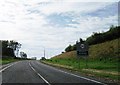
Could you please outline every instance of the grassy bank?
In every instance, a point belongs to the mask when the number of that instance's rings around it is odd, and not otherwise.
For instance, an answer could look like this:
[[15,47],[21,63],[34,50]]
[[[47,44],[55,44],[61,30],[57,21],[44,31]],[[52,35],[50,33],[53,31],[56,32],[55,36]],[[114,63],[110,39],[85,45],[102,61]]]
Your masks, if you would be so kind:
[[120,39],[114,39],[116,40],[109,41],[102,43],[90,46],[89,49],[89,55],[87,59],[81,56],[81,58],[79,59],[76,54],[76,51],[74,51],[66,52],[51,58],[52,59],[48,59],[44,61],[42,61],[42,62],[52,65],[60,67],[69,69],[73,70],[87,74],[93,75],[103,78],[108,78],[113,80],[117,80],[120,79],[120,70],[119,72],[120,59],[119,55],[120,51],[120,44],[117,42],[120,42]]
[[79,59],[80,58],[76,59],[50,59],[46,60],[46,61],[51,63],[64,65],[69,66],[71,66],[75,69],[81,69],[88,68],[101,70],[112,71],[118,71],[118,66],[120,63],[120,62],[108,61],[93,60],[87,59],[87,62],[86,59],[81,59],[83,58]]
[[41,62],[54,66],[68,69],[69,70],[77,71],[81,73],[85,73],[85,74],[99,77],[108,79],[108,78],[115,81],[118,81],[118,78],[120,78],[120,75],[118,70],[118,66],[120,63],[116,62],[102,62],[104,61],[100,62],[99,60],[94,60],[94,61],[92,60],[88,60],[87,63],[87,67],[86,65],[86,61],[83,59],[82,58],[79,63],[79,60],[71,59],[72,60],[68,59],[47,59],[49,60],[45,60]]

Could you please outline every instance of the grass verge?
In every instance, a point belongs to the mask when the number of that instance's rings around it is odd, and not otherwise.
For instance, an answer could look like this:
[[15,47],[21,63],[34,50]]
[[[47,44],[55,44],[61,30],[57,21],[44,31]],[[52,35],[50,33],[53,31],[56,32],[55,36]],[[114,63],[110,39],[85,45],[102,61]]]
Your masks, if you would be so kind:
[[7,64],[13,62],[18,61],[18,59],[10,58],[3,58],[5,59],[0,59],[0,64]]
[[88,74],[87,75],[96,77],[103,78],[106,80],[107,79],[109,81],[116,82],[114,83],[120,82],[119,80],[120,78],[120,72],[118,70],[118,66],[120,63],[118,62],[105,62],[97,60],[92,61],[92,60],[87,61],[87,65],[86,66],[86,62],[83,58],[83,60],[80,60],[80,64],[78,60],[72,59],[49,59],[48,60],[44,60],[40,61],[43,62],[43,63],[51,65],[57,67],[63,68],[74,71],[77,71],[84,74]]
[[0,64],[6,64],[11,63],[16,61],[25,60],[29,60],[31,59],[19,58],[14,58],[10,57],[8,58],[4,58],[0,59]]

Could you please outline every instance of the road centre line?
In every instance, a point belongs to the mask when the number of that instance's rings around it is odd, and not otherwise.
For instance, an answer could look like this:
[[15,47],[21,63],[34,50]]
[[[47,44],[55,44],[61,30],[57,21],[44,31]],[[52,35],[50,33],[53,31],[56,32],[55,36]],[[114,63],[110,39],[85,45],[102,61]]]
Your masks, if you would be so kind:
[[31,66],[30,62],[29,61],[29,65],[34,72],[41,78],[45,81],[45,83],[49,84],[47,85],[52,85],[41,75]]

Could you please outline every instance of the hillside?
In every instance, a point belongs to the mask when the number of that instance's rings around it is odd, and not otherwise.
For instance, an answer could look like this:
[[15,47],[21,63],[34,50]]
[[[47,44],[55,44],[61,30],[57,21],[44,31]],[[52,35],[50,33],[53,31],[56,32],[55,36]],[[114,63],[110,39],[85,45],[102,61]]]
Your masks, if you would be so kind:
[[[91,45],[89,48],[89,58],[94,59],[107,59],[105,58],[109,59],[108,58],[111,60],[112,59],[117,59],[119,52],[118,54],[118,50],[120,53],[120,46],[119,41],[120,43],[120,38],[118,39],[116,39],[102,43],[94,45]],[[56,56],[51,59],[56,58],[68,58],[73,59],[74,58],[75,60],[76,56],[76,51],[69,51],[71,52],[66,52],[62,54]]]
[[[108,41],[112,41],[112,40],[120,38],[120,34],[119,36],[120,32],[120,26],[116,26],[115,28],[115,26],[111,26],[108,31],[104,32],[93,32],[93,34],[87,38],[85,39],[87,40],[83,40],[81,37],[80,40],[80,42],[88,44],[89,46],[98,44],[103,43]],[[65,52],[73,51],[76,50],[76,44],[72,45],[68,45],[65,49]],[[79,42],[79,41],[75,41],[78,42]]]
[[119,68],[118,65],[120,64],[119,60],[120,61],[119,55],[120,51],[120,46],[119,41],[120,43],[120,38],[118,39],[116,39],[102,43],[94,45],[91,45],[89,48],[89,57],[87,59],[83,58],[78,59],[76,55],[76,51],[74,51],[66,52],[51,58],[51,59],[44,60],[41,62],[57,67],[59,67],[67,69],[74,71],[77,71],[81,73],[85,73],[87,75],[93,76],[101,78],[108,79],[108,81],[111,81],[111,79],[113,83],[115,81],[117,82],[120,77],[119,73],[120,71],[117,69]]

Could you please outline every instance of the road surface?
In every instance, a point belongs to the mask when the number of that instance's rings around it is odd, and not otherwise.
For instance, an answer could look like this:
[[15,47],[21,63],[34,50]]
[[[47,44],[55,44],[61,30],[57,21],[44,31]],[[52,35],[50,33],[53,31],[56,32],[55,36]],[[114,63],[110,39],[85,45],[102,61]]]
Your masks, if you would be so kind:
[[2,69],[0,71],[0,75],[2,75],[2,81],[3,85],[5,84],[3,83],[19,83],[17,84],[22,83],[27,84],[27,83],[31,84],[35,84],[42,85],[42,84],[49,85],[53,85],[57,83],[58,84],[62,83],[66,85],[67,84],[72,84],[74,85],[79,84],[77,85],[81,84],[84,85],[88,84],[97,85],[105,85],[104,83],[94,80],[80,76],[67,72],[61,70],[48,65],[43,64],[38,61],[32,60],[24,60],[26,61],[21,61],[8,65]]

